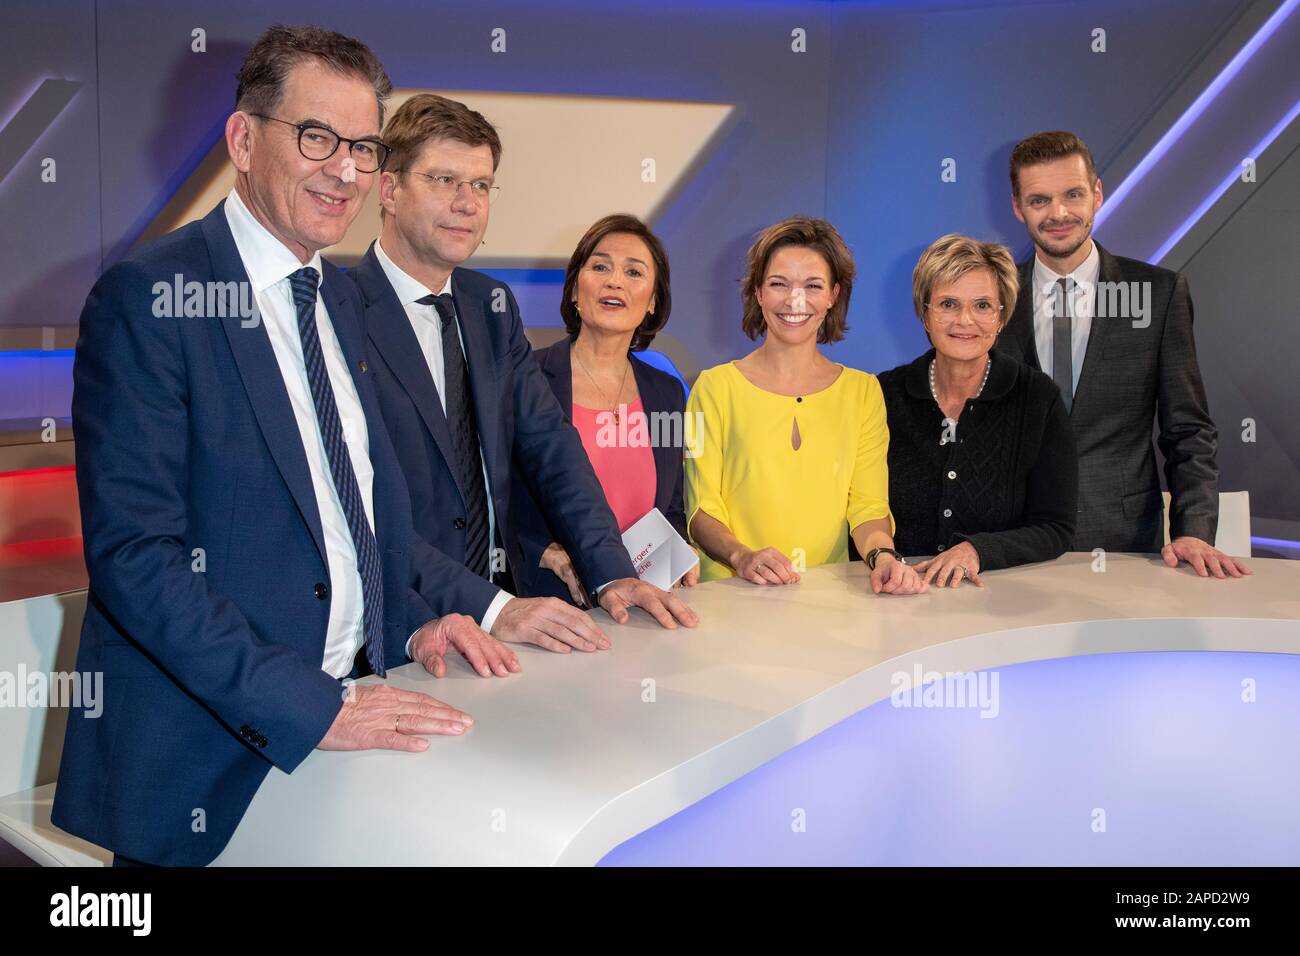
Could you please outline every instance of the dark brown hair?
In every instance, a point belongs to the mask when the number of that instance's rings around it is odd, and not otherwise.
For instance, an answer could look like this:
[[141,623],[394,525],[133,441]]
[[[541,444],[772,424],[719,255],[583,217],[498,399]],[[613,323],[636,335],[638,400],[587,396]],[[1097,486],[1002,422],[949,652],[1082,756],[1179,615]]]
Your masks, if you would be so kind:
[[313,57],[340,74],[353,75],[370,83],[376,95],[379,124],[383,123],[386,100],[392,89],[391,81],[380,61],[364,43],[338,33],[311,26],[273,25],[262,34],[244,59],[237,76],[236,110],[252,113],[273,114],[280,104],[289,72],[294,66]]
[[820,254],[828,264],[832,286],[838,285],[841,291],[818,331],[817,343],[825,344],[841,341],[847,331],[846,315],[856,270],[851,253],[833,225],[824,220],[805,217],[793,217],[772,225],[760,233],[748,251],[746,275],[742,280],[742,298],[743,308],[742,329],[753,341],[765,334],[766,324],[757,294],[771,259],[778,249],[790,246],[806,247]]
[[450,139],[472,147],[487,145],[491,151],[494,170],[498,167],[502,152],[502,145],[496,130],[482,114],[457,101],[436,94],[422,93],[413,96],[400,105],[385,127],[381,139],[391,149],[386,170],[397,173],[406,170],[427,141],[441,139]]
[[1083,156],[1090,184],[1095,185],[1097,177],[1094,159],[1087,145],[1076,135],[1067,131],[1046,131],[1034,134],[1018,143],[1011,152],[1009,173],[1014,197],[1019,198],[1019,172],[1021,168],[1076,155]]
[[581,328],[581,320],[573,300],[580,271],[594,252],[601,241],[611,234],[628,234],[640,238],[649,250],[654,266],[654,311],[647,314],[634,333],[630,347],[634,352],[647,348],[667,323],[671,310],[670,276],[667,255],[661,242],[641,219],[629,214],[613,214],[600,219],[589,228],[579,242],[567,264],[560,309],[565,327],[571,337],[576,338]]

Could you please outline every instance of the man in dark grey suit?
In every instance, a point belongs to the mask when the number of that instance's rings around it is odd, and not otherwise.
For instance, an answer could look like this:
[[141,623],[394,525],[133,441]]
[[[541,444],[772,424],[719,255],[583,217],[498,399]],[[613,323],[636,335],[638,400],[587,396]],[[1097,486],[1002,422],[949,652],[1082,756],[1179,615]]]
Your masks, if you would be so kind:
[[[1010,164],[1013,211],[1034,240],[1035,256],[1020,265],[1020,296],[997,347],[1055,378],[1071,418],[1079,454],[1079,510],[1074,549],[1161,553],[1168,567],[1187,561],[1200,576],[1235,577],[1249,572],[1243,564],[1212,547],[1218,516],[1217,432],[1210,416],[1195,353],[1192,305],[1185,277],[1169,270],[1110,254],[1091,238],[1093,219],[1102,202],[1102,186],[1088,147],[1071,132],[1038,132],[1014,147]],[[1170,544],[1163,544],[1163,502],[1152,437],[1154,418],[1170,496]]]

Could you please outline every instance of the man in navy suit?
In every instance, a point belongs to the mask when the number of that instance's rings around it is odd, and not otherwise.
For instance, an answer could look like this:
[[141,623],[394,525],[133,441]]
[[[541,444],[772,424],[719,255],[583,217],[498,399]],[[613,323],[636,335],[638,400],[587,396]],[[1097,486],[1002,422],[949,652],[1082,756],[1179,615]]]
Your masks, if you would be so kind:
[[602,605],[616,622],[626,622],[630,606],[645,608],[663,627],[695,626],[696,614],[675,595],[638,580],[588,456],[533,359],[510,287],[484,274],[459,267],[483,241],[502,148],[495,129],[480,114],[444,97],[421,93],[400,105],[383,132],[393,154],[378,183],[383,229],[359,265],[349,273],[363,299],[368,346],[381,408],[411,491],[415,528],[429,543],[461,566],[441,590],[433,611],[466,613],[501,641],[534,644],[560,652],[608,648],[608,638],[586,614],[557,597],[515,598],[510,567],[524,559],[510,516],[512,456],[576,566],[591,605]]
[[[378,135],[390,80],[369,50],[357,41],[319,29],[274,27],[257,42],[240,71],[237,105],[224,130],[237,187],[211,214],[135,252],[100,277],[84,308],[74,370],[78,481],[90,591],[77,669],[104,674],[103,715],[71,714],[52,817],[57,826],[114,851],[116,864],[207,865],[222,851],[271,767],[292,772],[313,750],[428,750],[426,735],[464,733],[472,718],[427,695],[341,681],[407,663],[406,652],[437,674],[449,644],[499,673],[518,666],[513,654],[460,615],[436,618],[428,603],[435,595],[438,557],[413,531],[408,492],[381,418],[364,353],[359,307],[352,287],[318,252],[342,239],[386,156]],[[367,808],[357,807],[356,826],[364,833]]]

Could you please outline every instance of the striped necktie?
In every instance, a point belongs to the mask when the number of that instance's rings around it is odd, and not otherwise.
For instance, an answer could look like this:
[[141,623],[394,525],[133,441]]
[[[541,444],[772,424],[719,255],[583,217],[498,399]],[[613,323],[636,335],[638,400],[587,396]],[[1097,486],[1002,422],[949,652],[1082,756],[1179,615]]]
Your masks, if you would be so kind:
[[366,657],[374,674],[385,677],[382,628],[383,616],[382,576],[376,539],[367,519],[359,486],[343,434],[334,394],[322,352],[316,320],[316,308],[319,273],[311,267],[304,267],[289,276],[295,304],[306,372],[333,481],[355,548],[363,590],[363,617]]

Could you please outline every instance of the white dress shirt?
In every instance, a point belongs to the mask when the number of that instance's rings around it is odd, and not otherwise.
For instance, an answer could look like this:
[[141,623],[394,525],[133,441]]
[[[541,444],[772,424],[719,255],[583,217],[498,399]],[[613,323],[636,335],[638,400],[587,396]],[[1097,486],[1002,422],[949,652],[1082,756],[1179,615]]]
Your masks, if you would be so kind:
[[[1075,289],[1072,305],[1071,341],[1072,381],[1076,392],[1086,352],[1096,301],[1096,285],[1099,276],[1100,260],[1097,244],[1090,239],[1091,252],[1068,277],[1075,281]],[[1051,378],[1054,374],[1053,349],[1053,310],[1056,293],[1055,285],[1062,277],[1036,256],[1033,269],[1033,322],[1036,348],[1041,368]]]
[[[288,248],[255,219],[234,189],[227,198],[224,211],[239,254],[249,278],[297,424],[310,474],[325,542],[329,579],[329,611],[322,670],[336,678],[346,677],[352,669],[355,656],[364,643],[363,592],[355,545],[332,477],[305,366],[289,275],[305,267]],[[317,292],[316,319],[323,358],[335,398],[343,434],[362,499],[365,513],[373,531],[373,467],[369,456],[368,429],[354,383],[325,305]],[[306,265],[322,273],[319,252]],[[238,334],[258,334],[254,328]]]
[[[375,241],[376,257],[405,312],[417,339],[442,409],[446,415],[445,368],[442,344],[441,319],[434,305],[420,304],[416,301],[432,293],[430,289],[396,265],[384,251],[381,242]],[[501,610],[514,595],[500,589],[480,620],[480,627],[489,633]],[[490,545],[496,555],[495,516],[488,472],[480,450],[480,466],[483,472],[488,511]],[[452,289],[450,274],[442,288],[436,294],[451,294]],[[457,332],[459,336],[459,316],[457,316]],[[463,335],[460,345],[464,351]]]

